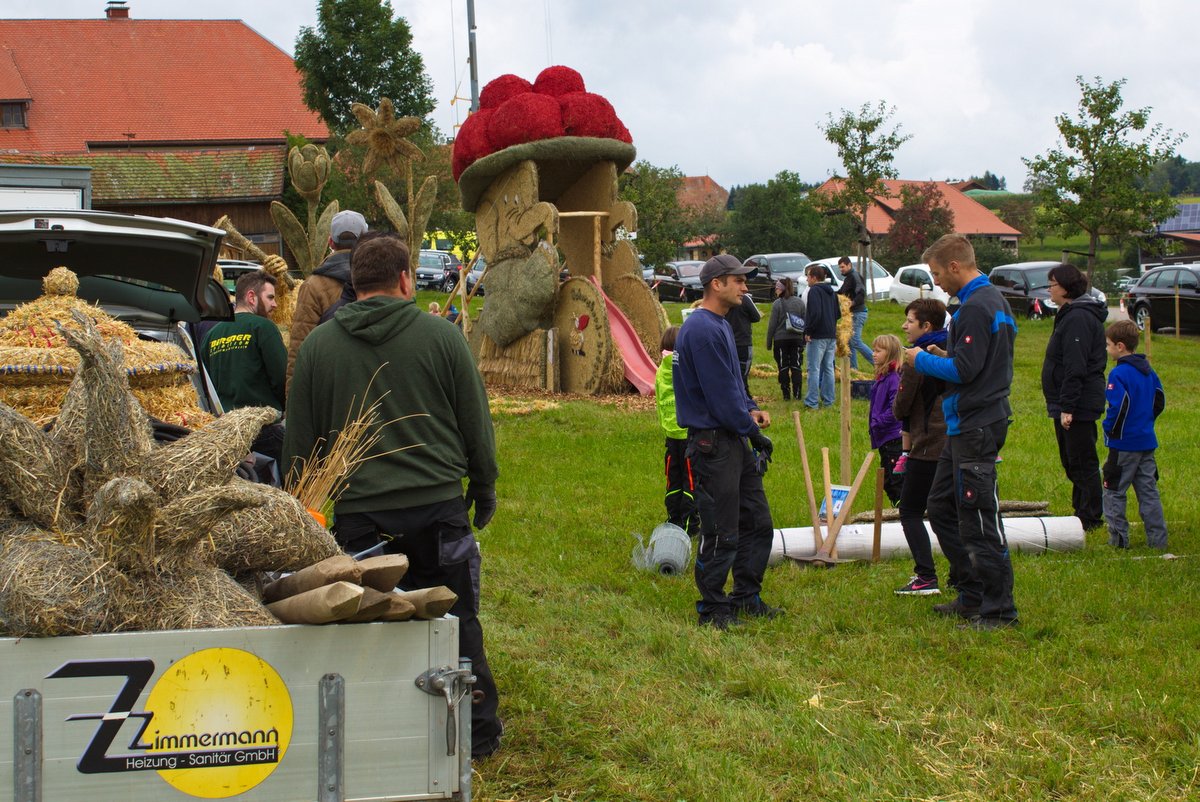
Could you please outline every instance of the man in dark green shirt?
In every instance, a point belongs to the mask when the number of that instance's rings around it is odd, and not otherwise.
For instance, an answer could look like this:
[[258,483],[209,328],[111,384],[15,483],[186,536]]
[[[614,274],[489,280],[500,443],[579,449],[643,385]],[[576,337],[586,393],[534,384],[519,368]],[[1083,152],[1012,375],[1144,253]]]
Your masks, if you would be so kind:
[[480,552],[470,525],[484,529],[497,508],[495,484],[498,475],[494,434],[484,385],[462,332],[447,320],[415,306],[407,245],[391,234],[359,242],[351,258],[351,280],[359,299],[340,308],[331,320],[313,329],[299,349],[289,389],[283,466],[287,472],[300,470],[303,460],[330,447],[345,424],[374,403],[379,403],[380,439],[354,471],[334,504],[335,536],[345,550],[353,554],[384,542],[385,552],[407,554],[410,567],[401,584],[407,589],[446,585],[459,596],[450,612],[460,619],[460,654],[471,658],[477,699],[472,706],[472,756],[481,759],[498,749],[501,732],[496,685],[488,665],[479,617]]
[[[285,399],[287,351],[278,328],[267,316],[276,308],[276,280],[270,273],[260,270],[240,276],[235,287],[235,317],[233,321],[219,323],[210,330],[201,349],[201,357],[225,412],[244,407],[269,406],[283,412]],[[279,424],[271,424],[264,427],[251,449],[280,462],[284,427]]]
[[282,412],[284,408],[287,355],[279,329],[267,316],[276,308],[276,279],[267,272],[261,270],[241,276],[236,285],[234,321],[219,323],[211,329],[201,349],[202,358],[225,411],[252,406],[272,406]]

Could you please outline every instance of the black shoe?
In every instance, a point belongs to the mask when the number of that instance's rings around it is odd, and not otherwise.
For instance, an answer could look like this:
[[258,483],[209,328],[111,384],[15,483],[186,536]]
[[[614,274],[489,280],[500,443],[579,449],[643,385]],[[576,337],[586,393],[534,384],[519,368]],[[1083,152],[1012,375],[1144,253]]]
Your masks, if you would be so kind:
[[979,616],[980,608],[977,606],[966,606],[962,604],[961,597],[956,597],[953,601],[946,603],[933,605],[932,610],[937,613],[949,617],[960,617],[968,620]]
[[972,617],[966,622],[958,625],[958,628],[963,630],[986,631],[991,631],[1008,628],[1016,627],[1019,623],[1017,619],[1005,619],[990,617],[984,617],[977,615]]
[[699,626],[704,627],[706,626],[721,630],[726,630],[744,625],[744,623],[736,614],[728,612],[718,612],[714,613],[701,613],[699,616]]
[[759,599],[756,602],[738,607],[738,612],[741,616],[771,619],[781,616],[786,612],[781,608],[771,606]]

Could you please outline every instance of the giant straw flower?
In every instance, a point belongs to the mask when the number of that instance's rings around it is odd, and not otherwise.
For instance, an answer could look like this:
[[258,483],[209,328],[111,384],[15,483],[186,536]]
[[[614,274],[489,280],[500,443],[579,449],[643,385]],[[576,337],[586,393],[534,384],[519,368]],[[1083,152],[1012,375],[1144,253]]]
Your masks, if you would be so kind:
[[346,136],[347,142],[355,145],[364,144],[367,148],[367,153],[363,166],[364,172],[369,174],[385,163],[398,172],[405,162],[424,160],[424,155],[418,147],[407,141],[408,137],[420,130],[422,121],[415,117],[396,118],[392,102],[387,98],[382,98],[377,111],[362,103],[353,103],[352,111],[362,127]]

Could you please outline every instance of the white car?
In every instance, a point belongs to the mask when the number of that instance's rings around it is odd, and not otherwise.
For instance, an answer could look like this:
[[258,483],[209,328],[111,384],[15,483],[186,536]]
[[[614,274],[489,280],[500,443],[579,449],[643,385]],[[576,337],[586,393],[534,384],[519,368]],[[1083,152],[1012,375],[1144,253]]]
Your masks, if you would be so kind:
[[[894,277],[879,263],[872,259],[867,259],[868,271],[864,280],[866,285],[867,300],[888,300]],[[838,276],[836,283],[840,284],[840,271],[838,267],[838,261],[841,257],[836,256],[813,261],[825,266],[829,270]],[[858,270],[858,257],[850,256],[852,266]]]
[[896,274],[891,286],[891,301],[904,307],[913,301],[923,297],[933,298],[941,301],[945,304],[949,304],[949,295],[934,282],[929,266],[923,263],[904,266],[897,269]]

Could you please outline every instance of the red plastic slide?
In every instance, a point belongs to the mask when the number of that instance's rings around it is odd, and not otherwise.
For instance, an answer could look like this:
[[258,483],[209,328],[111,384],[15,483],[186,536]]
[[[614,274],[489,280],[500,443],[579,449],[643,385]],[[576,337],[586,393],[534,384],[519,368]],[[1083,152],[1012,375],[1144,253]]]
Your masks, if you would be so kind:
[[654,393],[656,366],[646,351],[640,339],[625,315],[603,290],[595,276],[589,276],[590,279],[597,288],[604,300],[612,335],[622,357],[625,377],[637,390],[642,395],[650,395]]

